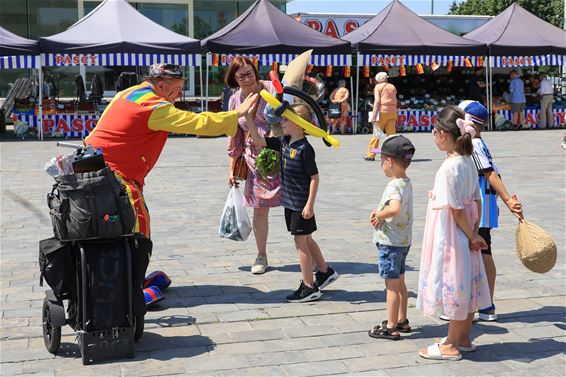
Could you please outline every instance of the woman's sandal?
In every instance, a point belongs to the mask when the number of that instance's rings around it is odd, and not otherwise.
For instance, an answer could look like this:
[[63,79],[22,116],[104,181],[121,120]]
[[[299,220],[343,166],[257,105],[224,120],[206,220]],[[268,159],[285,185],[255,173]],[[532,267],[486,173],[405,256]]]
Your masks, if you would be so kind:
[[438,343],[434,343],[434,344],[430,346],[426,349],[426,354],[419,350],[419,356],[420,356],[426,359],[435,360],[442,360],[457,361],[462,359],[462,355],[461,354],[457,355],[446,355],[442,354],[440,350],[440,346]]
[[409,320],[407,319],[403,320],[405,321],[398,322],[397,331],[401,333],[409,333],[411,332],[411,328],[409,324]]
[[400,340],[401,338],[397,328],[391,329],[387,328],[387,321],[383,321],[381,325],[377,325],[372,329],[368,331],[368,335],[373,338],[380,339],[396,340]]
[[[471,342],[470,346],[464,346],[460,345],[458,348],[460,352],[473,352],[478,348],[472,343]],[[440,344],[445,344],[447,339],[447,337],[444,337],[440,339],[435,339],[435,343]]]

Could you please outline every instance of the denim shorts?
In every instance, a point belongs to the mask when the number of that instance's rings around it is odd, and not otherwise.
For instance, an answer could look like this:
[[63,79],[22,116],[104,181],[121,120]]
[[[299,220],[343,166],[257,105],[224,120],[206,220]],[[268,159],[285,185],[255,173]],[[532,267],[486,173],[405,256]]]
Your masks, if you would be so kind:
[[378,269],[380,277],[384,279],[394,279],[399,278],[399,276],[405,273],[405,263],[410,247],[411,246],[404,246],[400,247],[380,244],[376,244],[378,251]]

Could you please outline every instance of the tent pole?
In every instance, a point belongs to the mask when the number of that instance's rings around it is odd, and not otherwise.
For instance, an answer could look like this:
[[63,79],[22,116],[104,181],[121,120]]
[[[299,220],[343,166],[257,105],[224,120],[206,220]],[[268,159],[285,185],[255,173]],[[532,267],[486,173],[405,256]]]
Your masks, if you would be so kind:
[[209,84],[209,66],[208,62],[210,54],[211,53],[207,53],[206,62],[206,73],[205,77],[206,81],[205,102],[205,111],[208,111],[208,104]]
[[[354,104],[354,99],[353,92],[350,98],[352,106],[351,107],[353,116],[352,117],[352,134],[356,134],[357,122],[357,115],[355,111],[353,110],[355,109]],[[350,73],[350,87],[352,91],[353,89],[353,78]]]
[[356,81],[355,110],[355,127],[357,128],[359,112],[358,110],[359,104],[359,71],[360,63],[359,65],[360,59],[360,55],[361,54],[357,53],[356,68]]
[[489,99],[488,97],[489,103],[489,109],[490,119],[491,123],[490,128],[491,131],[495,130],[495,115],[493,111],[493,72],[492,67],[493,63],[491,53],[488,59],[489,84]]
[[[485,92],[486,100],[485,98],[487,109],[487,114],[491,114],[491,87],[489,80],[489,68],[490,66],[489,61],[490,57],[488,56],[486,60],[485,73]],[[492,117],[491,115],[489,117],[490,122],[489,127],[490,130],[493,130],[493,126]]]
[[39,91],[39,95],[38,102],[39,100],[38,109],[38,138],[39,140],[43,140],[43,130],[42,113],[43,91],[43,80],[42,65],[40,64],[38,68],[38,79]]
[[200,90],[200,97],[201,113],[204,109],[204,105],[203,90],[203,84],[202,65],[202,57],[201,60],[201,64],[199,67],[199,72]]

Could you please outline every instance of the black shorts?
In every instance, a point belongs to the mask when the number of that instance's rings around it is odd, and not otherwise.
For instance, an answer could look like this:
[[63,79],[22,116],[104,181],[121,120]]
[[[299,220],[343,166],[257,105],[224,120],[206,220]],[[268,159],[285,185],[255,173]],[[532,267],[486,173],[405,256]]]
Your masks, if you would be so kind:
[[288,231],[293,235],[307,235],[311,234],[317,230],[315,216],[307,220],[302,217],[302,212],[289,209],[285,207],[285,219]]
[[484,250],[481,250],[481,253],[484,254],[488,255],[492,255],[491,244],[491,236],[490,232],[491,228],[479,228],[478,233],[486,242],[488,246],[488,248]]

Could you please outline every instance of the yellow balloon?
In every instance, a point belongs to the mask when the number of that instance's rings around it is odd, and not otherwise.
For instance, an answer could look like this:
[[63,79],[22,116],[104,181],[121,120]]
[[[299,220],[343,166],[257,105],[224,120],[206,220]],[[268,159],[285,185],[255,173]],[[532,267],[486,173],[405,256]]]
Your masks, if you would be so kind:
[[[340,146],[340,142],[326,131],[325,131],[302,118],[293,112],[288,109],[285,109],[282,116],[290,120],[294,123],[303,128],[305,132],[312,136],[324,138],[328,142],[334,147],[336,148]],[[261,96],[271,107],[276,108],[280,106],[281,102],[274,96],[269,92],[264,89],[259,92]]]

